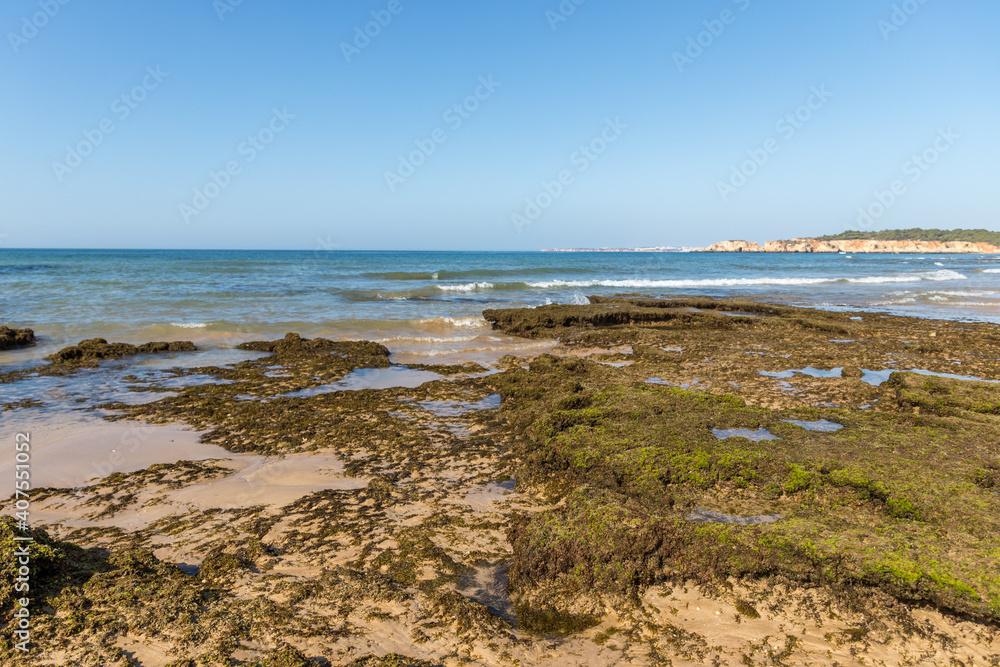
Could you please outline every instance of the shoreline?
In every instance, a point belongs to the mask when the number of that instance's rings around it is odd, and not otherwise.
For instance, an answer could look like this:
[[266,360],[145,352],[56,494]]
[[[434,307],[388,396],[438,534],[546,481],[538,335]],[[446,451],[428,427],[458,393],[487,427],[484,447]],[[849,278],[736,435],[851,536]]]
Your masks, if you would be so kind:
[[897,255],[933,255],[937,254],[954,255],[979,255],[990,256],[1000,254],[1000,247],[989,244],[976,244],[965,242],[903,242],[881,241],[822,241],[815,239],[796,239],[792,241],[769,241],[762,245],[748,241],[725,241],[707,247],[665,248],[559,248],[541,249],[545,253],[718,253],[722,254],[737,253],[796,254],[874,254]]
[[[769,653],[794,661],[852,661],[856,655],[902,660],[928,654],[941,661],[1000,653],[999,608],[990,613],[989,557],[960,526],[992,526],[1000,506],[986,443],[995,441],[996,418],[976,406],[1000,399],[1000,386],[962,378],[1000,379],[1000,326],[854,312],[842,313],[749,301],[590,298],[591,305],[485,311],[494,329],[543,348],[497,360],[488,374],[464,365],[413,366],[434,381],[404,386],[378,384],[399,365],[380,345],[289,338],[244,346],[244,361],[226,366],[189,366],[143,375],[146,357],[124,362],[116,395],[136,394],[143,402],[104,405],[101,413],[113,419],[89,444],[78,439],[74,456],[101,460],[118,435],[145,423],[184,425],[183,463],[132,458],[114,474],[81,489],[39,491],[32,503],[52,535],[86,549],[110,549],[99,579],[65,564],[73,589],[124,629],[119,635],[90,624],[82,631],[106,662],[120,659],[114,647],[126,647],[150,666],[211,652],[243,659],[307,656],[343,665],[366,654],[400,653],[436,664],[561,664],[574,659],[597,665],[633,664],[666,654],[678,663],[737,663]],[[869,542],[920,571],[925,559],[939,563],[932,575],[955,586],[898,588],[892,577],[813,581],[798,569],[802,553],[764,548],[767,534],[792,544],[824,538],[842,540],[832,553],[847,573],[879,562],[851,545]],[[723,535],[773,571],[767,573],[707,557]],[[679,460],[662,428],[703,449],[709,478],[688,478],[693,463]],[[39,638],[65,641],[61,661],[83,649],[60,619],[37,616]],[[111,604],[117,584],[145,577],[138,606]],[[712,429],[764,429],[781,440],[716,439]],[[880,525],[922,545],[914,555],[883,539]],[[676,552],[655,550],[677,531],[699,537]],[[183,600],[215,590],[205,610],[185,617]],[[981,481],[962,487],[965,501],[946,500],[959,489],[942,481],[956,474]],[[837,432],[812,431],[785,420],[839,424]],[[787,635],[796,636],[760,653],[759,639]],[[43,406],[5,411],[10,425]],[[779,518],[757,525],[713,523],[766,516]],[[811,467],[811,452],[820,452],[833,473]],[[924,524],[947,534],[944,546],[918,528]],[[66,370],[67,387],[96,373]],[[116,570],[125,556],[143,564],[139,570]],[[855,477],[837,472],[836,457],[844,457]],[[618,517],[611,524],[579,522],[590,516]],[[929,426],[951,435],[941,441],[923,434]],[[673,473],[633,467],[641,459]],[[613,573],[621,566],[636,574],[625,581]],[[856,474],[883,490],[872,496]],[[355,379],[350,391],[336,388],[347,376]],[[744,463],[720,468],[722,455]],[[155,363],[167,367],[191,351]],[[189,460],[200,446],[208,460]],[[892,374],[912,369],[939,375]],[[960,592],[974,589],[981,604]],[[908,627],[934,628],[912,636]],[[327,629],[319,638],[306,627]]]

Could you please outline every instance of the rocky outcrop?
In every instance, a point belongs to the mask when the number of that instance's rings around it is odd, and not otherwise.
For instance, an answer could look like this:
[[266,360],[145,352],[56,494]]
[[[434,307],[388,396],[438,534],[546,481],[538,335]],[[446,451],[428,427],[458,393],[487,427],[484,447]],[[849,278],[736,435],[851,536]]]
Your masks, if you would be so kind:
[[736,240],[734,241],[727,241],[718,243],[704,249],[705,252],[764,252],[765,248],[756,243],[742,240]]
[[987,243],[960,241],[939,242],[931,241],[836,240],[823,240],[808,238],[798,238],[793,240],[769,241],[762,247],[755,243],[744,241],[728,241],[715,244],[704,249],[703,252],[762,252],[785,253],[836,253],[843,252],[849,254],[884,253],[927,254],[1000,254],[1000,247]]
[[940,242],[928,241],[883,241],[861,240],[828,241],[841,251],[849,253],[887,253],[946,254],[957,253],[980,254],[993,254],[1000,253],[1000,247],[992,244],[961,241]]
[[150,342],[138,346],[126,343],[108,343],[104,338],[97,338],[82,341],[76,345],[65,348],[45,358],[55,364],[94,364],[101,360],[122,358],[138,354],[189,351],[194,351],[198,349],[189,341],[161,342]]
[[31,345],[36,342],[34,331],[28,328],[22,329],[13,329],[6,326],[0,326],[0,350],[6,350]]
[[804,253],[836,253],[841,251],[837,246],[830,242],[813,239],[796,239],[789,241],[770,241],[765,243],[765,252]]

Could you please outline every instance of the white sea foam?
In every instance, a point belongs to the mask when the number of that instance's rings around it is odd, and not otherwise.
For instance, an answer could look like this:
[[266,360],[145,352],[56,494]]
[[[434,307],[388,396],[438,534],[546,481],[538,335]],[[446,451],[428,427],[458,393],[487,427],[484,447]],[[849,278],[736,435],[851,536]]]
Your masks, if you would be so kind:
[[471,292],[475,291],[492,289],[495,285],[493,283],[485,282],[477,282],[455,285],[438,285],[437,288],[443,291],[466,292]]
[[960,280],[968,279],[965,275],[948,269],[934,272],[931,274],[925,276],[924,279],[928,280],[937,281]]
[[200,322],[186,323],[172,322],[171,325],[172,326],[189,329],[198,328],[204,328],[208,327],[208,323]]
[[760,279],[716,279],[694,280],[606,280],[572,281],[559,280],[532,282],[525,283],[530,287],[545,289],[561,287],[580,288],[601,287],[624,288],[667,288],[700,287],[748,286],[759,285],[809,285],[833,282],[833,280],[817,278],[764,278]]
[[429,318],[418,320],[418,323],[424,325],[445,325],[456,328],[486,328],[490,325],[485,319],[480,316],[472,316],[468,317],[451,317]]
[[940,290],[933,293],[948,296],[973,297],[987,297],[1000,295],[1000,292],[993,290]]
[[474,316],[470,317],[456,317],[458,318],[447,317],[443,318],[445,322],[455,327],[464,328],[476,328],[489,327],[489,323],[481,316]]
[[901,274],[894,276],[877,276],[854,278],[847,278],[845,282],[860,284],[881,284],[904,283],[914,283],[924,281],[930,281],[939,282],[957,280],[964,280],[968,277],[955,271],[945,269],[932,272],[924,272]]
[[995,268],[997,269],[985,269],[981,271],[984,273],[988,273],[992,274],[996,273],[1000,273],[1000,268]]
[[906,275],[894,276],[874,276],[845,279],[845,282],[856,284],[887,284],[910,283],[919,283],[924,279],[919,276],[911,274]]
[[378,338],[374,341],[382,344],[400,342],[423,343],[445,343],[468,342],[477,340],[481,338],[480,336],[461,336],[449,337],[427,336],[414,336],[398,335]]
[[924,281],[945,281],[966,279],[966,275],[950,270],[938,270],[940,271],[899,274],[892,276],[840,277],[834,278],[734,278],[689,280],[606,280],[572,281],[556,280],[525,283],[530,287],[546,289],[561,287],[583,288],[594,287],[633,288],[678,288],[760,286],[805,286],[844,282],[856,284],[875,284],[912,283]]

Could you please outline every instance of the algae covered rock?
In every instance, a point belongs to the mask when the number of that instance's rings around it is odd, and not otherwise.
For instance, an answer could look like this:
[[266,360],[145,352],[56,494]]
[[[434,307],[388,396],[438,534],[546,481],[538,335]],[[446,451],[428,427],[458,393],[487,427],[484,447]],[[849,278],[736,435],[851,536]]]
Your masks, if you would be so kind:
[[859,367],[850,365],[842,368],[841,377],[843,378],[860,379],[864,376],[864,372]]
[[254,569],[256,561],[266,553],[266,548],[257,538],[248,538],[242,543],[224,543],[212,549],[206,556],[199,569],[198,576],[203,581],[218,583],[231,579]]
[[46,358],[54,364],[83,365],[94,365],[101,360],[116,359],[131,356],[138,354],[172,352],[193,351],[197,349],[191,341],[159,342],[150,342],[138,346],[127,343],[110,343],[104,338],[95,338],[82,341],[76,345],[64,348]]
[[347,667],[438,667],[438,663],[434,663],[394,653],[382,656],[366,656],[355,660],[349,663]]
[[[614,370],[594,361],[542,355],[532,360],[529,370],[513,369],[487,379],[504,400],[496,418],[508,429],[519,488],[544,494],[554,508],[513,517],[506,534],[513,550],[510,580],[512,600],[531,600],[531,609],[545,611],[535,624],[543,627],[572,608],[580,594],[633,597],[659,582],[776,579],[823,586],[839,595],[854,596],[863,589],[870,600],[881,594],[992,622],[1000,617],[1000,586],[997,581],[995,431],[1000,415],[1000,384],[898,372],[878,390],[853,379],[816,379],[815,390],[880,392],[858,396],[857,402],[879,398],[879,411],[843,410],[820,394],[806,397],[798,408],[774,409],[769,388],[743,360],[749,343],[777,339],[785,329],[820,338],[827,334],[797,317],[762,317],[738,330],[717,328],[713,313],[682,329],[647,324],[603,330],[600,344],[606,347],[648,340],[660,349],[692,347],[720,330],[726,334],[680,363],[667,356],[648,354],[637,361],[638,370]],[[708,507],[731,516],[782,514],[783,520],[763,526],[690,521],[692,508]],[[691,377],[703,358],[698,372],[720,378],[712,392],[651,384],[646,377]],[[782,439],[766,443],[716,438],[714,428],[771,428]],[[844,427],[834,432],[813,432],[783,424],[790,419],[815,421],[824,418]],[[826,366],[851,366],[830,350],[810,350],[807,364],[827,354]],[[563,341],[594,343],[593,329],[579,329]],[[538,596],[558,587],[560,596]],[[727,393],[735,388],[749,400]],[[866,359],[856,365],[879,367]],[[594,306],[577,307],[586,315]]]
[[529,338],[562,336],[587,329],[623,326],[645,326],[659,324],[729,328],[738,323],[747,324],[762,316],[777,316],[786,314],[792,310],[781,306],[736,300],[717,300],[709,298],[665,299],[590,296],[588,305],[555,304],[529,308],[485,310],[482,315],[495,329],[511,335]]
[[6,326],[0,326],[0,350],[6,350],[24,346],[33,345],[36,341],[34,331],[28,328],[22,329],[13,329]]
[[300,650],[288,644],[284,645],[267,653],[267,656],[261,664],[265,667],[311,667],[316,664],[311,660]]
[[[0,517],[0,614],[6,615],[10,613],[14,600],[24,597],[35,599],[37,591],[44,591],[66,563],[67,552],[42,529],[19,529],[12,517]],[[25,551],[29,562],[30,582],[31,590],[26,592],[18,580],[19,560],[25,560]]]
[[358,361],[364,360],[369,363],[358,363],[357,365],[369,365],[373,367],[388,367],[390,351],[386,347],[380,344],[368,341],[333,341],[323,338],[306,339],[293,332],[287,334],[283,339],[271,341],[252,341],[237,345],[238,349],[250,351],[269,352],[280,358],[293,358],[332,354],[344,358],[352,358]]

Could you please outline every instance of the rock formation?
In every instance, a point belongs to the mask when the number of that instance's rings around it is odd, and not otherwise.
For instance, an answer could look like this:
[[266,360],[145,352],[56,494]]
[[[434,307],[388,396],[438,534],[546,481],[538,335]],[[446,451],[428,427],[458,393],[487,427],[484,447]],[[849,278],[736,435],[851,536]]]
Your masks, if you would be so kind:
[[747,241],[736,240],[734,241],[728,241],[717,243],[702,250],[705,252],[765,252],[765,248],[756,243]]
[[6,326],[0,326],[0,350],[5,350],[34,344],[36,339],[33,329],[13,329]]

